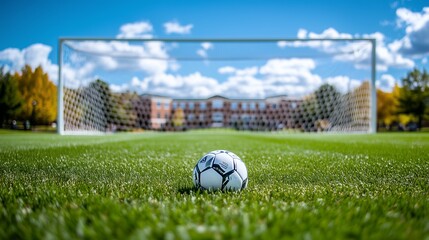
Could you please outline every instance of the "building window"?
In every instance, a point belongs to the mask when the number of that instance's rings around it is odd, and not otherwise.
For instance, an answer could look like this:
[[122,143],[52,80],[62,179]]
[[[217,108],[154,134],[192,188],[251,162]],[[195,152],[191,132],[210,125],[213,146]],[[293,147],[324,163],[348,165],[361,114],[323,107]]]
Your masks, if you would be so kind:
[[265,103],[264,102],[260,102],[259,105],[259,109],[262,109],[260,110],[265,109]]
[[250,122],[250,116],[246,114],[242,114],[241,116],[241,120],[246,123]]
[[164,103],[164,108],[167,109],[169,108],[170,104],[168,103]]
[[192,110],[194,109],[194,103],[193,102],[189,102],[188,105],[189,109]]
[[247,110],[248,108],[248,104],[245,102],[243,102],[242,104],[242,108],[241,106],[242,110]]
[[223,108],[223,101],[221,100],[213,100],[212,103],[212,107],[215,109],[219,109]]
[[233,110],[237,110],[238,106],[238,103],[236,102],[232,102],[231,105],[231,109]]
[[157,113],[157,118],[161,118],[161,114],[159,113]]
[[273,109],[277,109],[277,104],[275,103],[273,103],[272,106]]
[[205,117],[206,116],[202,113],[200,113],[199,116],[199,120],[203,121]]
[[168,115],[169,114],[165,113],[164,118],[167,119],[168,119]]
[[183,111],[185,109],[186,105],[186,103],[184,102],[182,102],[180,103],[180,107]]
[[214,122],[223,122],[223,113],[221,112],[214,112],[212,116],[213,123]]
[[256,108],[256,104],[254,102],[250,102],[252,103],[249,103],[249,106],[251,110],[255,110]]
[[177,107],[177,102],[173,102],[173,109],[176,109]]
[[194,114],[188,114],[187,119],[189,121],[193,121],[194,119]]
[[156,103],[157,109],[160,109],[161,107],[161,102],[157,101]]
[[296,102],[292,102],[291,104],[291,108],[294,109],[296,109],[297,105],[297,103]]
[[200,102],[200,108],[201,110],[205,110],[206,108],[206,103],[204,102]]

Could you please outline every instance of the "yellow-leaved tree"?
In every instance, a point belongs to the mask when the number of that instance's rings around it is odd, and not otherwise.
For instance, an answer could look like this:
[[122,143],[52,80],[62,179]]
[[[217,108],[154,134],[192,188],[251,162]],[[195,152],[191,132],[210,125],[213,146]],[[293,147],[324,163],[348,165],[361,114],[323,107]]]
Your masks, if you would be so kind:
[[[393,123],[398,121],[397,110],[397,101],[394,96],[393,92],[385,92],[379,89],[377,89],[377,117],[378,127],[385,127],[389,130]],[[398,88],[397,84],[395,87]]]
[[392,96],[394,100],[395,108],[395,120],[400,124],[404,126],[405,126],[411,121],[415,121],[417,120],[413,115],[409,114],[401,113],[398,108],[399,102],[400,97],[403,92],[401,88],[396,83],[392,91]]
[[17,72],[15,76],[18,81],[18,88],[24,100],[21,109],[19,118],[22,120],[28,120],[35,124],[48,124],[56,120],[57,112],[57,88],[49,78],[48,74],[44,72],[41,66],[37,67],[34,72],[30,66],[26,65],[22,70],[21,76]]

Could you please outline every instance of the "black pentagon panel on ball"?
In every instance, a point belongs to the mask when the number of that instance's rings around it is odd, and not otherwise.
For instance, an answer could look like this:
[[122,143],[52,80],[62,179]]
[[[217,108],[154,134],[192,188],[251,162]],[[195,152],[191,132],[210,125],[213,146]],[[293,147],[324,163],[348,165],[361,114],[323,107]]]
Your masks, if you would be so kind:
[[216,157],[213,163],[213,165],[212,167],[222,175],[226,173],[227,172],[234,170],[234,167],[233,158],[229,155],[224,152],[225,153],[222,153],[216,154]]
[[241,189],[245,189],[247,187],[248,179],[246,178],[243,182],[241,188]]
[[205,156],[198,161],[197,165],[199,168],[200,172],[202,172],[209,168],[211,168],[214,160],[215,159],[215,155],[213,154],[206,154]]
[[195,166],[193,174],[193,178],[195,186],[198,188],[200,187],[200,172],[198,168],[198,166]]
[[223,184],[223,188],[224,190],[233,191],[241,190],[242,188],[242,182],[243,182],[241,178],[235,170],[234,170],[230,172],[230,174],[225,178],[229,181],[224,181]]

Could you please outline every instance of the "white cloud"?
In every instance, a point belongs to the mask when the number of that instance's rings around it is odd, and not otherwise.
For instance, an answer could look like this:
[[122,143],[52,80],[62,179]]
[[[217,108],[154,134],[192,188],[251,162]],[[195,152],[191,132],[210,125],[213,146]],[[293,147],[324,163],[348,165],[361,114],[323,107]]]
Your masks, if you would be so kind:
[[49,58],[49,54],[52,52],[52,47],[43,44],[37,43],[30,46],[21,50],[14,48],[10,48],[0,51],[0,63],[2,62],[7,65],[9,70],[15,72],[20,71],[26,64],[32,67],[33,69],[39,66],[41,66],[45,72],[49,75],[50,79],[56,84],[58,77],[58,67],[55,63],[54,65]]
[[140,80],[136,77],[132,79],[132,85],[141,87],[143,91],[148,91],[151,93],[170,96],[177,97],[191,97],[195,98],[202,97],[208,97],[217,94],[221,94],[221,88],[220,84],[217,80],[203,75],[199,72],[195,72],[188,75],[181,75],[165,74],[167,73],[153,75]]
[[202,49],[198,49],[196,53],[203,58],[207,58],[208,56],[206,51]]
[[[302,39],[339,39],[337,38],[346,39],[351,39],[353,36],[347,33],[341,33],[333,28],[327,28],[322,33],[318,34],[319,33],[310,32],[305,29],[299,29],[297,34],[297,38]],[[335,51],[335,47],[337,42],[331,41],[319,41],[316,40],[312,41],[295,41],[289,42],[283,41],[279,41],[278,44],[279,47],[284,48],[288,46],[297,47],[306,47],[319,48],[328,53]]]
[[131,86],[134,88],[136,88],[143,92],[147,91],[148,89],[148,80],[140,80],[138,77],[134,76],[133,78],[132,76],[131,82]]
[[361,81],[354,79],[350,79],[350,77],[346,76],[337,76],[333,77],[330,77],[326,78],[324,82],[325,82],[336,87],[337,90],[343,93],[349,92],[361,85],[362,81]]
[[201,43],[201,48],[197,50],[197,52],[196,53],[203,58],[208,58],[208,55],[207,50],[213,49],[214,47],[212,43],[208,42],[205,42]]
[[220,87],[224,91],[226,96],[254,98],[263,98],[269,96],[284,94],[291,96],[298,96],[312,91],[316,88],[321,85],[322,81],[321,77],[311,72],[316,67],[316,63],[310,59],[302,59],[294,58],[292,59],[271,59],[261,66],[246,67],[241,69],[230,66],[225,66],[218,69],[218,73],[231,75],[227,79]]
[[[309,32],[304,29],[300,29],[297,34],[298,38],[309,39],[337,38],[350,39],[354,37],[371,38],[376,39],[377,69],[380,71],[386,71],[391,67],[408,69],[414,67],[415,63],[412,59],[405,57],[397,51],[401,47],[401,43],[396,42],[386,45],[385,36],[379,32],[354,36],[348,33],[341,33],[332,28],[329,28],[320,33]],[[292,47],[307,47],[317,49],[324,53],[332,55],[335,60],[354,63],[355,68],[360,69],[364,68],[369,69],[371,65],[371,53],[372,49],[370,43],[362,41],[345,42],[339,41],[315,41],[297,41],[289,42],[281,41],[276,44],[281,48]]]
[[212,49],[213,48],[213,44],[209,42],[203,42],[201,45],[204,50]]
[[376,81],[376,87],[386,92],[391,92],[396,82],[396,80],[392,75],[388,74],[382,74],[380,79]]
[[180,23],[176,21],[169,21],[171,22],[167,22],[164,24],[165,32],[168,34],[174,33],[181,34],[187,34],[191,33],[193,26],[192,24],[182,25],[180,25]]
[[221,74],[231,74],[235,72],[237,70],[234,67],[230,66],[225,66],[220,68],[219,67],[218,72]]
[[73,88],[77,88],[86,85],[93,80],[94,80],[95,77],[91,76],[91,74],[94,70],[96,65],[90,62],[86,62],[78,67],[67,64],[62,65],[62,81],[64,82],[64,86],[66,87]]
[[226,66],[218,69],[218,72],[221,74],[233,74],[241,76],[252,76],[258,73],[258,68],[257,66],[249,67],[241,69],[238,69],[231,66]]
[[419,57],[427,56],[429,53],[429,7],[424,7],[422,12],[412,12],[411,10],[404,8],[400,8],[396,10],[397,20],[396,22],[398,27],[403,28],[405,27],[405,36],[401,39],[395,41],[390,45],[391,49],[401,53]]
[[129,88],[128,84],[125,83],[120,85],[114,84],[110,84],[109,87],[112,92],[119,92],[117,93],[123,92],[129,89]]
[[267,93],[267,89],[268,85],[264,84],[262,80],[250,75],[235,75],[228,78],[227,81],[222,84],[221,87],[222,90],[221,95],[227,96],[233,98],[264,98]]
[[120,33],[115,37],[120,38],[153,38],[152,33],[153,29],[152,25],[149,22],[143,21],[140,22],[130,23],[125,24],[120,27]]
[[[106,70],[116,70],[120,69],[139,70],[146,72],[148,74],[157,74],[162,73],[170,69],[176,70],[180,67],[175,61],[164,61],[170,58],[163,42],[147,42],[137,45],[133,45],[127,42],[117,41],[93,41],[75,42],[71,41],[66,43],[66,44],[79,52],[91,53],[86,56],[88,61],[95,63],[97,67]],[[70,64],[79,66],[80,59],[78,58],[70,58]]]

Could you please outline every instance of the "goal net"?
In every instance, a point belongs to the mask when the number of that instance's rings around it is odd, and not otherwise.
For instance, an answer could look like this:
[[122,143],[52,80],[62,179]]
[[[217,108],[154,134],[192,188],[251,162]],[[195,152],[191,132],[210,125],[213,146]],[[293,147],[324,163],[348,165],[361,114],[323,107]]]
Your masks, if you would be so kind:
[[171,131],[216,127],[255,131],[334,132],[375,132],[376,113],[375,76],[375,40],[371,39],[75,39],[59,40],[59,77],[58,92],[59,96],[58,133],[63,134],[90,134],[111,132],[152,130]]

